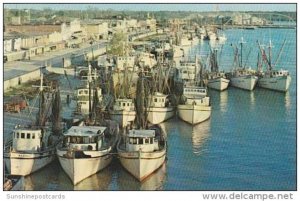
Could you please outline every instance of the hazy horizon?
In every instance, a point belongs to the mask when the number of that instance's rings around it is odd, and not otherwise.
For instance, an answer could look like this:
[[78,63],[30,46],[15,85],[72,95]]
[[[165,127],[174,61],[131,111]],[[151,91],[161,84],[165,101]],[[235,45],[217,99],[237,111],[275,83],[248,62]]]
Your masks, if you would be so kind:
[[102,10],[108,10],[110,9],[118,11],[192,11],[197,12],[214,11],[218,10],[221,11],[283,11],[296,12],[296,3],[278,4],[274,3],[262,4],[257,3],[253,4],[245,4],[241,3],[225,4],[189,3],[156,3],[152,4],[148,3],[114,3],[116,4],[108,3],[81,3],[83,4],[73,3],[56,4],[54,3],[40,3],[26,4],[22,3],[18,4],[12,3],[4,3],[4,8],[15,9],[31,9],[42,10],[48,8],[54,10],[85,10],[91,8]]

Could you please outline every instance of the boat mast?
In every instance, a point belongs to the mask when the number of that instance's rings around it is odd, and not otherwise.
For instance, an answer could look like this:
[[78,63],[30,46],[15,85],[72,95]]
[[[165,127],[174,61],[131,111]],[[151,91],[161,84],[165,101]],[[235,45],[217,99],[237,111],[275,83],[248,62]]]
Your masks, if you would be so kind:
[[92,110],[91,95],[91,90],[92,92],[91,87],[92,78],[91,73],[91,66],[89,63],[88,70],[88,80],[89,94],[89,117],[90,121],[92,117],[91,108]]
[[45,109],[46,111],[45,104],[44,89],[45,87],[43,85],[43,73],[41,73],[40,84],[39,86],[32,86],[34,87],[38,87],[39,89],[39,110],[36,120],[36,125],[39,126],[44,126],[45,124]]
[[272,45],[271,39],[269,42],[269,47],[268,45],[269,51],[269,70],[271,71],[272,70],[272,66],[271,59],[272,54],[271,50],[273,46]]
[[144,74],[142,71],[141,74],[138,80],[137,85],[136,100],[136,104],[137,128],[140,129],[145,127],[145,120],[146,122],[145,115],[145,106],[144,108],[145,103],[145,99]]
[[240,43],[241,51],[241,60],[240,67],[244,66],[243,65],[243,44],[246,43],[243,38],[242,36],[241,39]]
[[60,115],[61,111],[61,103],[60,92],[58,84],[56,83],[55,89],[55,93],[53,94],[52,109],[52,121],[53,123],[52,130],[54,134],[61,134],[61,124],[60,126],[61,119]]
[[286,43],[286,39],[285,39],[278,54],[278,55],[274,64],[274,66],[276,66],[282,54],[283,49]]

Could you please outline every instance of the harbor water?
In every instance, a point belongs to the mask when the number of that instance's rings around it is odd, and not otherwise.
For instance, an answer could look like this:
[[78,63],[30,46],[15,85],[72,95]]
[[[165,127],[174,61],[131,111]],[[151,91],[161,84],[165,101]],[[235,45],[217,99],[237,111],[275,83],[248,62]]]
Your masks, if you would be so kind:
[[[166,163],[150,177],[141,183],[123,169],[117,158],[113,160],[112,164],[102,171],[88,178],[74,186],[59,164],[57,160],[41,170],[25,178],[25,190],[32,190],[161,190],[296,190],[296,29],[260,29],[250,30],[231,29],[224,31],[228,40],[223,44],[211,44],[216,46],[221,54],[219,64],[221,69],[227,71],[232,68],[233,58],[233,50],[232,46],[237,45],[242,36],[246,42],[244,46],[243,59],[246,65],[256,69],[258,47],[257,40],[266,45],[272,40],[274,63],[285,37],[287,41],[277,66],[289,70],[292,80],[288,93],[283,93],[257,88],[251,92],[229,87],[227,91],[221,92],[210,90],[209,95],[211,99],[212,110],[211,119],[193,127],[175,117],[161,125],[167,134],[168,148]],[[208,54],[209,43],[205,41],[194,46],[191,50],[189,56],[199,55],[204,56]]]

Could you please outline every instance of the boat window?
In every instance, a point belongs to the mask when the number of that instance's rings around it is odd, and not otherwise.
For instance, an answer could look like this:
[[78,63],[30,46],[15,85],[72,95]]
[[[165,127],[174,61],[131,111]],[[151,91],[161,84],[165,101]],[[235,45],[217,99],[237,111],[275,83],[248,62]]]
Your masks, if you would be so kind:
[[143,144],[143,138],[138,138],[138,144]]
[[32,139],[35,139],[35,133],[32,134]]
[[123,106],[126,106],[126,103],[123,103]]
[[129,102],[128,104],[127,102],[127,106],[130,106]]
[[88,143],[92,143],[92,138],[90,137],[84,137],[83,139],[83,143],[88,144]]
[[146,138],[145,140],[145,144],[149,144],[149,138]]
[[153,138],[150,138],[150,144],[153,144]]
[[87,94],[88,94],[88,90],[84,90],[84,93]]
[[17,138],[19,138],[19,132],[17,132]]
[[137,139],[135,138],[131,138],[133,139],[133,143],[131,144],[137,144]]
[[133,138],[129,138],[129,144],[133,144]]
[[83,139],[80,137],[71,137],[71,143],[83,143]]
[[30,139],[30,133],[27,133],[27,137],[25,138]]
[[25,133],[21,133],[21,138],[24,139],[25,137]]
[[157,102],[158,101],[157,98],[154,98],[154,102]]

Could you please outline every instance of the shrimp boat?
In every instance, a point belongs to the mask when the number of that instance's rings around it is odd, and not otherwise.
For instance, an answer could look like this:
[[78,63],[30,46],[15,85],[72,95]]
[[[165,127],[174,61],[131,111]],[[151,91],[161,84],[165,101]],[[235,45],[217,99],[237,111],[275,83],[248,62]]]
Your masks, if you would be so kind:
[[146,112],[145,101],[145,91],[143,81],[144,77],[141,77],[138,82],[137,89],[138,93],[137,94],[137,129],[126,129],[125,134],[119,141],[117,146],[118,156],[121,163],[123,167],[137,179],[140,181],[142,181],[163,165],[166,155],[166,141],[162,129],[158,126],[151,128],[147,128]]
[[[269,56],[268,58],[265,52],[265,51],[259,43],[258,44],[260,49],[260,53],[262,56],[262,58],[267,67],[266,66],[267,69],[264,73],[262,70],[262,65],[260,62],[259,56],[258,59],[258,85],[259,87],[277,91],[284,92],[288,91],[291,81],[291,76],[290,76],[288,71],[282,69],[278,70],[273,68],[274,66],[271,61],[271,52],[272,44],[270,40],[269,47]],[[280,52],[281,52],[284,46],[285,42],[284,42],[281,48]],[[276,66],[276,64],[279,59],[280,53],[279,54],[277,60],[275,64]]]
[[72,126],[68,131],[64,133],[64,137],[63,142],[58,145],[56,154],[63,169],[67,174],[73,183],[75,185],[92,175],[103,169],[109,165],[112,159],[112,152],[117,140],[116,137],[106,133],[106,127],[96,126]]
[[[243,66],[243,44],[245,43],[243,39],[243,37],[240,42],[241,48],[241,61],[239,67],[236,67],[230,72],[226,74],[226,76],[230,81],[230,85],[234,87],[246,90],[252,91],[256,85],[258,80],[258,77],[254,74],[256,74],[255,70],[254,70],[250,68],[245,68],[245,66]],[[238,60],[239,60],[238,55],[238,50],[239,49],[235,48],[235,55],[234,60],[235,66],[237,66]]]
[[211,68],[211,72],[208,72],[207,75],[207,84],[208,88],[211,88],[217,90],[222,91],[228,88],[229,82],[230,82],[226,77],[224,72],[220,72],[219,69],[217,58],[217,50],[213,50],[215,51],[211,51],[210,62]]
[[110,112],[111,119],[117,121],[120,126],[122,128],[134,121],[136,116],[136,112],[134,107],[134,103],[132,99],[126,98],[120,98],[116,100],[113,106],[113,110],[111,111]]
[[[12,140],[6,144],[4,152],[4,159],[6,168],[11,175],[21,175],[23,176],[28,175],[44,167],[50,163],[55,159],[55,149],[61,138],[61,124],[59,114],[60,116],[60,95],[59,88],[49,89],[56,92],[51,95],[45,96],[44,88],[46,88],[43,84],[43,74],[41,74],[41,80],[39,88],[39,110],[36,123],[32,125],[17,125],[12,133]],[[52,108],[52,125],[46,121],[50,116],[51,106]]]
[[167,100],[167,95],[162,94],[164,93],[155,92],[154,94],[149,96],[149,99],[150,105],[147,109],[147,117],[148,121],[152,124],[158,124],[163,122],[171,118],[175,115],[175,107],[171,106],[169,102]]
[[186,122],[190,124],[195,125],[204,121],[210,118],[211,114],[210,98],[207,96],[207,92],[206,88],[202,87],[194,86],[185,86],[183,90],[183,95],[180,101],[180,104],[177,106],[179,118]]

